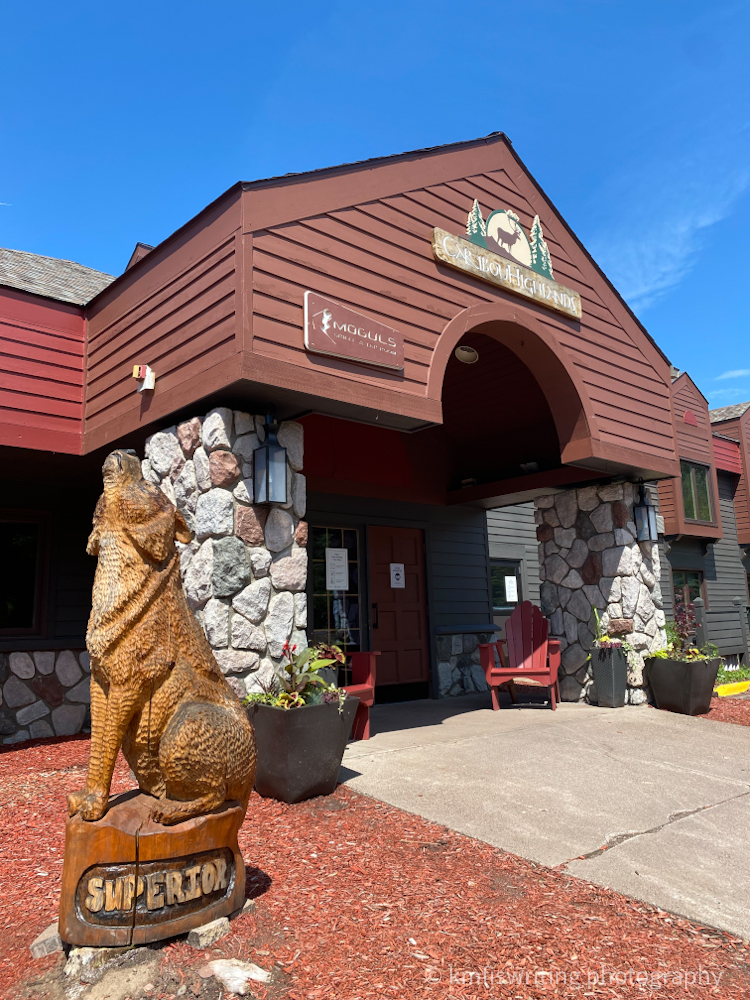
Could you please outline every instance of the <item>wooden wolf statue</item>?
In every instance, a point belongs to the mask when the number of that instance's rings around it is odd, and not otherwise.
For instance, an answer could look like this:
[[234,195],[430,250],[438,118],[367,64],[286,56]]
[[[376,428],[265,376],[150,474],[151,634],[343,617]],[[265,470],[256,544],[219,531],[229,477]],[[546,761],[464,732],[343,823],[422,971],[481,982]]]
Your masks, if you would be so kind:
[[120,747],[142,790],[156,797],[151,818],[168,826],[211,811],[229,800],[239,800],[245,810],[255,777],[256,751],[253,730],[239,701],[222,674],[200,626],[189,609],[181,583],[175,539],[186,544],[192,537],[182,516],[162,492],[142,477],[140,463],[133,452],[118,450],[108,456],[103,467],[104,491],[97,504],[87,552],[98,557],[86,643],[91,657],[91,749],[86,787],[68,797],[69,813],[93,822],[105,815],[116,757]]

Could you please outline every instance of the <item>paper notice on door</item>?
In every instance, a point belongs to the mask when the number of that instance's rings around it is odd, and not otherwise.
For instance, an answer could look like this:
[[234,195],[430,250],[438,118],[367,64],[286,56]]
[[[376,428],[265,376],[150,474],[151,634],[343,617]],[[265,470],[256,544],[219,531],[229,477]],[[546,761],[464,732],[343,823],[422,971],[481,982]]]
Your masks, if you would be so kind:
[[510,603],[518,601],[518,591],[517,578],[514,576],[505,576],[505,592],[506,600]]
[[348,589],[349,578],[348,555],[348,550],[344,548],[325,548],[326,590],[344,591]]
[[390,584],[391,588],[401,589],[405,588],[405,577],[404,564],[390,563]]

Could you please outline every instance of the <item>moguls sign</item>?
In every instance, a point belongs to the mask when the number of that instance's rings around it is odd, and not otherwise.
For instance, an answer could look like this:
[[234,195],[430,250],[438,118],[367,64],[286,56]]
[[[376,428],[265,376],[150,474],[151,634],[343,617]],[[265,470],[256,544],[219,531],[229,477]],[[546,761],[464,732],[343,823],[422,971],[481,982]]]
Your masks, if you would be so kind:
[[456,236],[437,227],[433,229],[432,242],[434,256],[443,263],[532,300],[539,304],[578,319],[582,316],[580,294],[554,281],[551,257],[538,216],[534,219],[531,229],[531,240],[527,237],[516,214],[509,210],[492,211],[485,222],[476,198],[468,215],[465,237]]
[[310,351],[347,360],[391,369],[402,370],[404,365],[403,335],[398,331],[354,311],[334,301],[307,290],[304,297],[305,348]]

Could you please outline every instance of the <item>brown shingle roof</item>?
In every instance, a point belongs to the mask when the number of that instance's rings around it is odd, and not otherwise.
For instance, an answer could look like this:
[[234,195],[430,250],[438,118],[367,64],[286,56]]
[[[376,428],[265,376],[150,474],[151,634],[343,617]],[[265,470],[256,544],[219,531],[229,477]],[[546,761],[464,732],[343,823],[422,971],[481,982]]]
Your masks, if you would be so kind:
[[709,417],[712,424],[732,419],[736,419],[743,415],[750,406],[750,402],[746,402],[709,410]]
[[73,304],[84,305],[114,280],[113,276],[73,262],[10,249],[0,248],[0,285]]

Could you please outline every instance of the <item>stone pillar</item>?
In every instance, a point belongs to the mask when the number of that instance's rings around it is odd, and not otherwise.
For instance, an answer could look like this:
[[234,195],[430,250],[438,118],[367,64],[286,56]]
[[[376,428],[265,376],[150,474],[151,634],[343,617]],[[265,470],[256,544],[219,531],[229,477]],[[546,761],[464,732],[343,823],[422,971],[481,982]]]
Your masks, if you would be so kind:
[[633,511],[638,488],[628,483],[574,489],[535,499],[541,580],[541,607],[550,620],[550,633],[562,643],[561,693],[563,700],[575,701],[595,698],[588,656],[595,633],[593,608],[597,608],[603,629],[626,640],[635,650],[628,655],[628,704],[642,704],[648,700],[643,680],[644,656],[666,645],[661,588],[658,542],[637,542]]
[[221,669],[239,696],[266,688],[282,663],[282,648],[287,639],[302,649],[306,647],[307,605],[306,599],[307,565],[306,483],[303,473],[303,427],[298,422],[281,423],[278,442],[287,448],[287,502],[283,505],[253,505],[252,454],[265,437],[264,418],[221,407],[150,436],[142,466],[143,476],[159,487],[183,514],[195,538],[188,546],[180,545],[182,578],[188,602],[201,623]]

